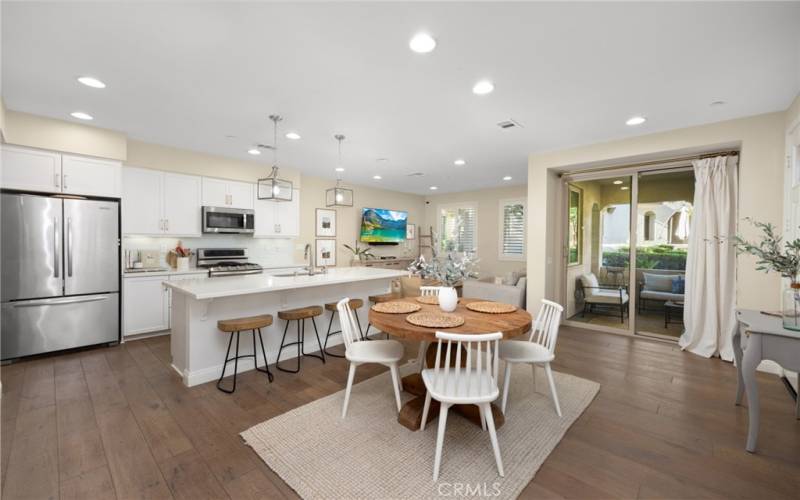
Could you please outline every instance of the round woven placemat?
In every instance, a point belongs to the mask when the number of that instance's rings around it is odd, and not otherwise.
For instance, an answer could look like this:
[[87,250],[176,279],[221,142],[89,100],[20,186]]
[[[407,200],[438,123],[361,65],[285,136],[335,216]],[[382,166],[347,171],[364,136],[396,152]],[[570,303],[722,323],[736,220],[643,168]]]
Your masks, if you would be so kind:
[[515,312],[517,308],[515,305],[486,301],[480,302],[472,302],[467,304],[466,308],[472,311],[493,314],[499,314]]
[[380,313],[397,314],[406,314],[421,310],[421,305],[408,302],[396,301],[390,301],[388,302],[374,304],[371,308],[373,310]]
[[438,296],[432,295],[428,296],[421,296],[416,298],[416,301],[423,304],[432,305],[438,305],[439,303]]
[[425,311],[427,312],[420,312],[408,315],[405,320],[410,323],[419,326],[431,328],[451,328],[460,326],[464,324],[465,320],[462,316],[448,313]]

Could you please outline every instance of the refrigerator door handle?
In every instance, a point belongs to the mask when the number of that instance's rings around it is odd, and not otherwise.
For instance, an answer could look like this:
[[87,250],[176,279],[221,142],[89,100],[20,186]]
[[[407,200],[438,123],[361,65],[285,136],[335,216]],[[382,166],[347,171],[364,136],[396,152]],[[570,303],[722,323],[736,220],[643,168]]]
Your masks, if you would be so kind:
[[108,299],[108,295],[101,296],[79,297],[65,299],[63,298],[48,299],[30,300],[18,302],[14,302],[6,303],[11,307],[17,308],[28,307],[36,307],[48,305],[63,305],[79,303],[94,302],[106,300]]
[[53,258],[54,270],[54,277],[58,278],[60,273],[59,264],[60,258],[59,254],[58,233],[58,219],[54,217],[53,221],[54,225],[54,239],[53,246],[54,254]]
[[73,264],[72,247],[72,239],[71,218],[67,218],[67,276],[72,277]]

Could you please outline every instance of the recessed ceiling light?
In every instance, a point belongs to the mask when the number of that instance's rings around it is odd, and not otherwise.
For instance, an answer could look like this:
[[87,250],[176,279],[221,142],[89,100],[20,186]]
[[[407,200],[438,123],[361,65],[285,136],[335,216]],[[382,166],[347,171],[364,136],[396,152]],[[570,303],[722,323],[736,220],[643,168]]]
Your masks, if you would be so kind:
[[381,180],[382,178],[382,176],[378,175],[374,175],[373,178],[375,180]]
[[642,124],[647,120],[644,116],[634,116],[630,118],[624,123],[629,126],[634,126]]
[[346,170],[342,167],[336,167],[335,170],[337,172],[343,172]]
[[285,137],[292,140],[297,140],[301,138],[301,137],[298,133],[294,132],[289,132],[285,134]]
[[79,111],[76,111],[69,114],[73,117],[82,120],[93,120],[93,117],[87,113]]
[[436,186],[430,186],[429,189],[432,190],[436,190],[439,188]]
[[387,162],[390,160],[387,158],[378,158],[377,157],[376,162]]
[[623,181],[621,180],[616,180],[612,182],[614,183],[612,184],[618,185],[623,184]]
[[436,46],[436,40],[430,35],[426,33],[418,33],[413,36],[409,42],[409,48],[413,51],[417,53],[429,53],[433,51]]
[[512,177],[510,176],[504,176],[503,179],[504,181],[508,181],[512,180]]
[[494,86],[492,82],[487,80],[481,80],[474,85],[472,90],[474,94],[479,95],[485,95],[490,93],[494,90]]
[[728,103],[727,102],[723,100],[717,100],[710,103],[710,106],[714,107],[721,106],[722,106]]
[[256,156],[261,154],[261,152],[259,149],[255,148],[252,148],[247,151],[249,155],[254,155]]
[[452,163],[457,166],[462,166],[466,164],[466,161],[463,159],[457,159]]
[[101,89],[106,87],[106,84],[98,79],[88,76],[83,76],[76,79],[82,84],[90,87],[95,88]]
[[620,189],[624,191],[629,189],[630,188],[626,186],[622,186]]

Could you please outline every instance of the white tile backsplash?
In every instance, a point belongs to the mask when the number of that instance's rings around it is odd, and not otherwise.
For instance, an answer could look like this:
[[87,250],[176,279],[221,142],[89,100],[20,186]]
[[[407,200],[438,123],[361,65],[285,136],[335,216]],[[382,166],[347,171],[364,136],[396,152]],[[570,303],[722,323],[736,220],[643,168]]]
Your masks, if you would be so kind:
[[[151,237],[139,236],[125,236],[122,242],[123,250],[155,250],[159,251],[161,266],[166,266],[166,256],[168,252],[176,247],[179,241],[194,252],[199,248],[247,248],[250,261],[259,264],[264,267],[271,267],[290,266],[295,264],[294,259],[295,239],[256,238],[243,235],[210,235],[205,237],[195,238]],[[192,266],[196,265],[195,255],[190,262]]]

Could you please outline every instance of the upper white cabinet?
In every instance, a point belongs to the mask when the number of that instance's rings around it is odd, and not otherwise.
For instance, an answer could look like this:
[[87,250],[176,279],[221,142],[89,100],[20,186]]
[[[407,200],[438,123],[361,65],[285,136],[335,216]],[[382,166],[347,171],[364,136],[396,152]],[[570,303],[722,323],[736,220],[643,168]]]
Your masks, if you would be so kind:
[[62,155],[62,192],[70,194],[96,196],[101,196],[119,198],[121,194],[121,162],[104,160],[67,155]]
[[266,237],[287,238],[299,236],[300,222],[300,191],[294,188],[292,197],[292,201],[287,202],[263,200],[258,200],[255,191],[253,196],[255,208],[255,226],[254,237]]
[[225,207],[241,209],[253,209],[254,188],[254,184],[243,182],[203,177],[202,182],[202,206]]
[[123,170],[122,223],[123,234],[150,235],[163,233],[163,219],[162,215],[163,193],[163,173],[159,171],[125,166]]
[[165,230],[166,234],[185,236],[200,235],[202,230],[201,225],[201,178],[196,176],[170,173],[164,173],[163,180],[163,190],[164,194],[163,213],[166,226]]
[[2,175],[0,182],[3,188],[52,193],[61,193],[118,198],[121,196],[121,163],[117,161],[91,158],[13,146],[2,146]]
[[197,176],[185,175],[126,166],[123,170],[123,233],[141,235],[201,236],[201,178]]
[[61,192],[61,155],[57,153],[9,146],[2,146],[2,188],[47,192]]

